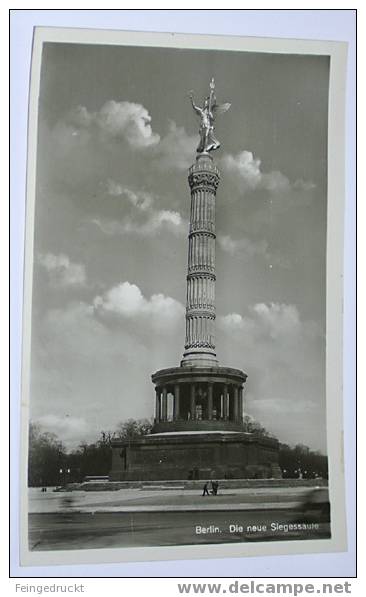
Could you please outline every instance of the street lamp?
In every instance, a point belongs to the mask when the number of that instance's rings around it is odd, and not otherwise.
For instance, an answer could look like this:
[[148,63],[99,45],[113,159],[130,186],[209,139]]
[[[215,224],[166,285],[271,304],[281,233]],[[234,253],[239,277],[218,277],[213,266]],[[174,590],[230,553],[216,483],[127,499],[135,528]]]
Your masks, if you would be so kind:
[[61,479],[61,482],[63,486],[66,486],[67,482],[67,474],[69,474],[71,473],[71,469],[69,468],[64,468],[66,469],[60,468],[59,471],[60,475],[63,475],[63,479]]

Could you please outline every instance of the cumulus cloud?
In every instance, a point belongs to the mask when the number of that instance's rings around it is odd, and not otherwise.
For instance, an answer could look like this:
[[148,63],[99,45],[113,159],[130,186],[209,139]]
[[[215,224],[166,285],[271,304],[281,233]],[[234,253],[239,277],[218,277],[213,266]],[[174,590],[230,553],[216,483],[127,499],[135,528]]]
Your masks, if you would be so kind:
[[186,228],[183,220],[179,212],[167,210],[158,210],[153,212],[142,222],[137,221],[130,217],[125,217],[123,221],[111,220],[104,218],[93,218],[92,221],[98,228],[108,235],[135,233],[144,236],[155,236],[163,227],[178,234],[182,234],[186,232]]
[[[41,337],[34,355],[32,382],[32,395],[37,395],[37,400],[32,403],[32,419],[40,423],[46,429],[55,433],[70,447],[78,444],[83,436],[93,441],[102,429],[113,429],[117,421],[131,417],[139,418],[153,412],[153,391],[150,376],[153,371],[165,366],[174,366],[181,354],[178,339],[184,328],[184,308],[178,301],[159,292],[147,298],[138,286],[127,281],[113,287],[94,300],[94,304],[71,303],[63,308],[50,310],[45,315],[39,332]],[[296,305],[280,303],[256,303],[244,314],[234,312],[218,318],[217,332],[220,363],[246,370],[249,376],[245,388],[245,412],[251,414],[279,438],[290,443],[302,442],[317,448],[324,448],[324,336],[318,326],[313,322],[302,319]],[[48,409],[51,395],[53,411]]]
[[142,211],[145,211],[151,207],[153,203],[153,198],[151,194],[143,191],[136,192],[118,183],[111,179],[108,179],[106,183],[106,188],[107,194],[113,197],[120,197],[125,200],[138,209]]
[[45,254],[39,254],[38,259],[38,263],[46,270],[52,285],[64,287],[71,286],[83,286],[86,282],[86,274],[84,265],[71,262],[68,256],[63,254],[55,255],[51,253],[47,253]]
[[53,433],[59,437],[68,447],[74,447],[89,436],[90,432],[89,426],[84,418],[67,415],[62,416],[55,414],[46,414],[37,418],[34,423],[36,423],[49,432]]
[[271,338],[277,338],[280,336],[289,336],[300,333],[302,327],[300,321],[299,313],[297,307],[293,305],[273,303],[267,304],[263,303],[259,303],[253,306],[253,313],[256,315],[257,319]]
[[74,128],[73,135],[77,135],[84,131],[94,131],[98,134],[110,139],[125,139],[132,148],[140,149],[156,145],[160,140],[160,136],[152,130],[151,123],[151,117],[147,109],[140,104],[126,101],[118,102],[109,99],[98,112],[89,112],[85,106],[80,106],[68,114],[66,122]]
[[304,191],[309,191],[316,187],[314,183],[300,179],[296,181],[293,185],[286,176],[279,171],[263,172],[261,168],[261,159],[255,158],[252,152],[244,150],[234,156],[230,154],[225,155],[221,160],[223,167],[229,172],[237,176],[239,182],[241,187],[244,191],[248,190],[252,191],[258,189],[262,189],[275,194],[289,192],[292,188]]
[[225,251],[232,255],[239,252],[246,255],[250,257],[257,255],[266,255],[268,247],[268,243],[265,241],[252,241],[248,238],[234,239],[228,235],[219,235],[217,239],[220,247]]
[[[157,343],[157,334],[151,334],[151,327],[146,331],[134,324],[129,331],[126,325],[107,325],[96,313],[94,306],[84,302],[70,302],[62,308],[49,309],[44,315],[39,326],[32,355],[31,404],[31,418],[41,424],[44,429],[55,433],[69,448],[78,445],[82,439],[95,442],[101,430],[113,430],[117,422],[131,417],[141,418],[153,411],[153,390],[150,378],[151,373],[170,358],[164,342]],[[151,337],[164,351],[163,357],[148,344]],[[133,400],[129,399],[129,395],[134,396]]]
[[232,313],[219,318],[219,325],[225,329],[232,331],[240,331],[244,330],[249,331],[258,338],[260,336],[265,336],[272,339],[283,337],[289,338],[300,333],[302,329],[299,313],[297,307],[293,305],[272,302],[268,304],[262,303],[258,303],[249,308],[250,317],[244,317],[240,314],[236,313]]
[[190,167],[199,141],[198,135],[191,136],[187,134],[184,128],[177,126],[175,122],[170,121],[168,133],[162,138],[158,146],[156,147],[157,163],[161,168],[170,168],[184,170]]
[[298,179],[294,182],[293,187],[296,189],[305,191],[305,192],[313,190],[317,186],[311,181],[305,181],[302,179]]
[[180,213],[173,210],[155,208],[155,199],[152,194],[144,191],[130,189],[110,179],[104,185],[108,196],[119,198],[133,208],[132,213],[123,215],[119,220],[113,220],[105,218],[95,218],[91,221],[107,235],[134,233],[146,236],[153,236],[163,228],[170,230],[178,234],[187,234],[188,225],[183,219]]
[[184,308],[181,303],[170,297],[160,294],[154,294],[148,299],[144,297],[139,287],[126,281],[110,289],[102,296],[97,296],[94,301],[94,305],[97,311],[103,314],[114,314],[128,319],[135,318],[141,318],[148,319],[154,326],[166,328],[173,326],[182,321],[184,314]]
[[86,129],[90,127],[93,123],[96,113],[90,113],[85,106],[79,106],[69,112],[66,119],[67,123],[72,126],[76,129]]
[[[96,309],[92,299],[91,303],[81,301],[68,303],[64,308],[57,308],[48,310],[43,319],[40,328],[42,339],[40,346],[42,356],[45,360],[49,369],[55,368],[62,377],[64,363],[71,372],[78,365],[84,377],[93,371],[97,361],[102,365],[106,359],[111,364],[122,359],[128,361],[131,357],[130,349],[132,348],[140,351],[139,339],[133,337],[124,330],[123,337],[113,334],[111,328],[107,327],[101,319],[97,317]],[[73,375],[64,375],[62,386],[66,388],[66,392],[70,395],[74,395],[73,380]]]
[[150,226],[154,229],[159,228],[162,224],[167,223],[172,225],[176,227],[180,227],[182,223],[182,218],[179,212],[168,210],[158,210],[153,216],[150,222]]
[[246,237],[235,239],[228,235],[219,235],[217,239],[219,247],[224,251],[228,253],[232,256],[238,256],[242,259],[248,259],[259,256],[267,263],[269,267],[277,266],[283,269],[289,269],[291,266],[291,259],[286,255],[281,255],[270,251],[267,241],[263,240],[254,241]]
[[[325,449],[324,433],[325,417],[325,347],[324,332],[316,322],[302,318],[296,305],[277,302],[270,303],[257,303],[251,306],[245,314],[234,312],[217,318],[217,328],[218,344],[227,363],[244,370],[248,373],[245,397],[245,409],[281,440],[296,444],[300,441],[314,447]],[[288,423],[283,425],[284,417]]]
[[221,316],[218,321],[219,325],[225,329],[229,331],[242,330],[246,327],[246,321],[243,316],[237,313],[231,313],[224,316]]
[[221,161],[225,168],[230,172],[238,174],[249,189],[254,189],[259,186],[262,178],[262,174],[260,168],[261,161],[259,159],[255,159],[252,152],[244,150],[235,156],[228,154],[224,156]]

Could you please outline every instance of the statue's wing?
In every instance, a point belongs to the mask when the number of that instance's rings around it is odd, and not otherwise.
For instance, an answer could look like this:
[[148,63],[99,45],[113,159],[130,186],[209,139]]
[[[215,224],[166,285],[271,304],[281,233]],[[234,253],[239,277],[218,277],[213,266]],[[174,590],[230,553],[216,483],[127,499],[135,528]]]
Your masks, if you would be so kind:
[[227,112],[231,106],[231,103],[226,103],[219,105],[215,105],[213,109],[215,114],[215,116]]

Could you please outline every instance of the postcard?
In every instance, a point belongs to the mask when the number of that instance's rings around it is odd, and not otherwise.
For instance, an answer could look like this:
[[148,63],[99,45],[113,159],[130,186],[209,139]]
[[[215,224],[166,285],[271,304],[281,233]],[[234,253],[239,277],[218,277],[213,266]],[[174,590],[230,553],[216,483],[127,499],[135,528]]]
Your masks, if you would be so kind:
[[343,251],[345,84],[347,44],[336,42],[48,28],[36,28],[32,58],[29,122],[23,347],[21,561],[23,566],[326,552],[346,550],[342,423],[342,275]]

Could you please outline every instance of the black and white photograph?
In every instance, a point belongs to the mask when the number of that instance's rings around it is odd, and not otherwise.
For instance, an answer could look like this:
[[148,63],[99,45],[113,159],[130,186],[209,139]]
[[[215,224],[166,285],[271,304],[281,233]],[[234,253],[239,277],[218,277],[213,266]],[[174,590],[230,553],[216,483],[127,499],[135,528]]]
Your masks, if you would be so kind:
[[340,286],[331,282],[341,278],[341,237],[343,196],[341,168],[329,179],[342,152],[342,134],[329,133],[343,106],[342,72],[332,72],[343,59],[343,44],[290,40],[241,40],[232,43],[212,37],[143,34],[41,29],[36,32],[32,71],[28,160],[26,277],[23,370],[23,552],[25,561],[58,563],[80,557],[106,550],[105,561],[116,559],[172,558],[176,548],[190,546],[194,557],[231,554],[304,553],[339,550],[344,543],[341,395]]

